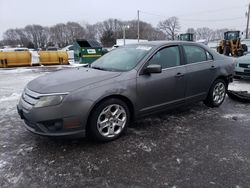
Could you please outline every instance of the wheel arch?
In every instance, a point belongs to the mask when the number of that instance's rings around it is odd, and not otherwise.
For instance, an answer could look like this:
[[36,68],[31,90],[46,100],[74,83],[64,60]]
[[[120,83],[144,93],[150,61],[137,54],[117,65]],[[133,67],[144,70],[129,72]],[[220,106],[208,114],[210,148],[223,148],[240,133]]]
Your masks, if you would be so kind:
[[226,84],[226,88],[227,90],[228,85],[230,81],[229,82],[230,76],[220,75],[222,76],[218,76],[213,82],[214,82],[219,79],[223,80],[223,82],[224,80]]
[[118,99],[122,101],[127,105],[130,112],[130,119],[133,120],[134,120],[135,115],[135,111],[134,106],[131,100],[127,97],[123,95],[115,94],[107,96],[104,96],[106,97],[100,99],[95,103],[93,105],[90,111],[89,111],[86,127],[87,132],[89,128],[89,122],[91,118],[91,116],[93,112],[97,107],[99,105],[104,101],[105,101],[112,98]]

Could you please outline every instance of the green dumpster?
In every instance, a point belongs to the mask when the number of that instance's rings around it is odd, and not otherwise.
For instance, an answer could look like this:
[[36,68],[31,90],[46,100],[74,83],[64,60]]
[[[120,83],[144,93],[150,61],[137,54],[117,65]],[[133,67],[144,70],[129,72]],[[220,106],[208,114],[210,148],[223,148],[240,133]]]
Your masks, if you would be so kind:
[[86,40],[82,39],[80,40],[76,40],[73,45],[74,45],[74,55],[75,61],[78,61],[79,63],[86,64],[90,64],[97,59],[102,56],[102,48],[100,44],[97,41],[93,40]]

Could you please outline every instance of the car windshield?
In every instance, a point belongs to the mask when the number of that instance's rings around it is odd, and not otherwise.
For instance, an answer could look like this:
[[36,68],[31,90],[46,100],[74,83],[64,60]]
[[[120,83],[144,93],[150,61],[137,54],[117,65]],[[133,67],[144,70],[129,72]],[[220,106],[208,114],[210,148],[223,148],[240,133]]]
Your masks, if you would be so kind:
[[91,66],[92,68],[97,69],[109,71],[123,71],[121,72],[132,70],[145,55],[149,53],[149,52],[152,48],[152,46],[146,45],[130,45],[132,46],[121,47],[114,50],[108,53],[102,57],[96,60]]

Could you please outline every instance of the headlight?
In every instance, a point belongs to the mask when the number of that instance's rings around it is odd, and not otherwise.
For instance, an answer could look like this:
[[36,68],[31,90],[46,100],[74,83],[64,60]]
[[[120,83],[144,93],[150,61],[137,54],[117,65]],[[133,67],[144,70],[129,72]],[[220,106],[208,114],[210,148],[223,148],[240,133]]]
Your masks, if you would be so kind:
[[33,106],[37,108],[41,107],[52,106],[57,105],[61,103],[65,95],[56,95],[52,96],[44,96],[40,97],[36,104]]

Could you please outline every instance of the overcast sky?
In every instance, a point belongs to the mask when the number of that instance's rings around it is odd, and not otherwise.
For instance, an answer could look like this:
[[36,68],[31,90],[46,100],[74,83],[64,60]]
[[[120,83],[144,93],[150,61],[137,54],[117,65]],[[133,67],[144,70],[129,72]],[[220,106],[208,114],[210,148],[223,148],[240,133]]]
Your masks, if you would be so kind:
[[115,18],[123,20],[137,19],[137,10],[140,10],[140,14],[141,20],[146,21],[156,26],[158,22],[172,16],[176,16],[179,18],[181,26],[181,32],[185,32],[188,27],[199,28],[197,27],[224,28],[237,29],[243,31],[246,26],[246,19],[245,14],[248,7],[249,0],[127,0],[125,1],[119,0],[55,0],[0,0],[0,40],[2,37],[3,32],[10,28],[22,28],[29,24],[39,24],[45,26],[51,26],[58,23],[65,23],[69,21],[75,21],[81,24],[86,23],[94,24],[95,23],[110,18]]

